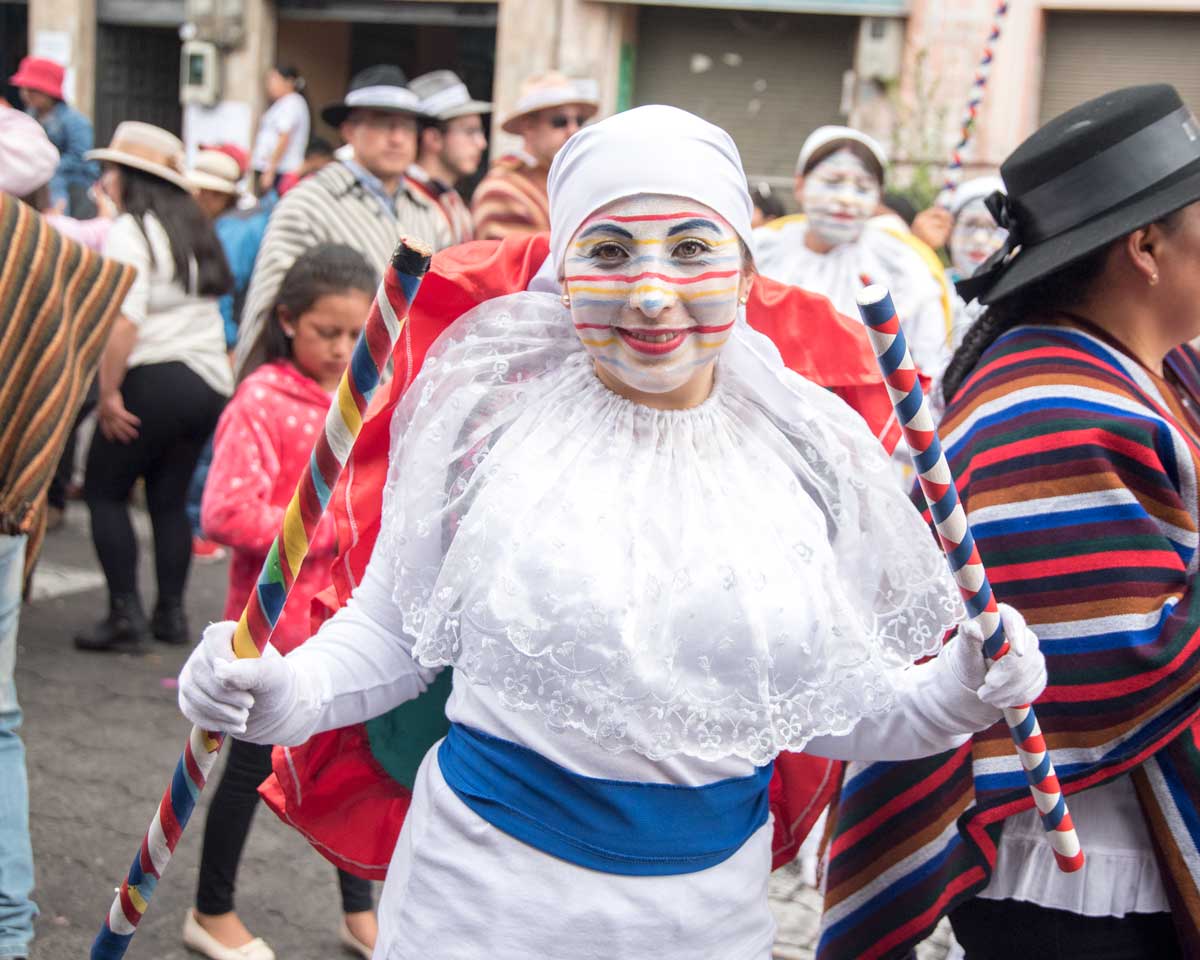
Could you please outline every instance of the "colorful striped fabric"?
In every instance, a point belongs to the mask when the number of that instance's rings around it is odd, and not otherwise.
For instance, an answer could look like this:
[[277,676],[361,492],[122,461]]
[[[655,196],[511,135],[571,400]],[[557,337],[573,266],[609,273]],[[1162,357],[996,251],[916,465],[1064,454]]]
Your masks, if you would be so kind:
[[520,157],[509,155],[498,159],[475,190],[472,200],[472,213],[475,223],[475,237],[479,240],[499,240],[514,235],[529,235],[550,230],[548,195],[546,181],[548,171],[541,167],[533,167]]
[[[1038,716],[1067,796],[1131,772],[1154,840],[1187,955],[1200,955],[1200,763],[1194,718],[1200,703],[1200,598],[1190,592],[1197,565],[1200,447],[1179,404],[1137,363],[1093,335],[1061,327],[1031,325],[998,338],[948,409],[940,431],[982,556],[998,598],[1020,608],[1043,642],[1051,684],[1038,703]],[[832,813],[825,905],[818,960],[904,957],[952,907],[981,890],[989,880],[1004,819],[1033,806],[1004,724],[998,724],[955,751],[921,761],[849,765]],[[1181,390],[1200,403],[1200,355],[1184,346],[1167,359]]]
[[0,376],[0,534],[31,534],[26,563],[30,570],[37,556],[47,488],[124,298],[136,275],[134,269],[99,256],[56,232],[32,208],[0,192],[0,234],[6,241],[0,268],[0,354],[4,376]]

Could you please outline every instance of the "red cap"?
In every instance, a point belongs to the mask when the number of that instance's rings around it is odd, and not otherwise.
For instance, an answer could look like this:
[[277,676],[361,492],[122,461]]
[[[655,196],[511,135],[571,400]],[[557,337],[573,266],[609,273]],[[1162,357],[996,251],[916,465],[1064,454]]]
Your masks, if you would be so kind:
[[217,151],[225,154],[236,161],[241,175],[245,175],[249,168],[249,157],[246,151],[235,144],[226,142],[219,144],[200,144],[198,149]]
[[8,81],[14,86],[43,93],[60,100],[64,100],[62,89],[64,77],[64,66],[48,59],[27,56],[20,61],[18,70]]

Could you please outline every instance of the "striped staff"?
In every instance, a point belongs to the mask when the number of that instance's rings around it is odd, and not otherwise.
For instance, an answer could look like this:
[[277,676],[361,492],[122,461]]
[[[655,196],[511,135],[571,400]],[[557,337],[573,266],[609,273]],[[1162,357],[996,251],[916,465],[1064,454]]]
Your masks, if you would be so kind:
[[1000,39],[1002,22],[1009,9],[1008,0],[998,0],[992,23],[980,63],[973,82],[958,140],[951,154],[941,196],[943,205],[948,204],[950,196],[957,187],[962,177],[965,151],[970,141],[989,77],[996,43]]
[[[984,654],[995,662],[1009,651],[995,600],[956,488],[888,290],[879,284],[863,288],[856,300],[865,323],[937,531],[969,614],[977,620],[985,637]],[[1075,872],[1083,866],[1084,856],[1041,730],[1031,704],[1004,709],[1004,714],[1060,871]]]
[[[269,551],[257,582],[238,623],[232,644],[237,658],[259,657],[265,648],[309,548],[309,544],[362,425],[363,417],[394,345],[408,317],[409,308],[430,265],[430,251],[418,241],[405,239],[398,245],[331,406],[305,471],[286,510],[282,528]],[[224,735],[193,727],[170,783],[130,869],[91,948],[90,960],[116,960],[124,955],[217,760]]]

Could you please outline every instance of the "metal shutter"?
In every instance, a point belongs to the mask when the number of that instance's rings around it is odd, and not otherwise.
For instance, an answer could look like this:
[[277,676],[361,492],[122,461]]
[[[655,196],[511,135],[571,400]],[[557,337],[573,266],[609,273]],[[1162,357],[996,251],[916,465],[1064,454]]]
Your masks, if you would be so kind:
[[759,13],[649,6],[640,8],[634,90],[635,104],[665,103],[687,109],[726,129],[736,140],[748,175],[752,178],[791,178],[802,141],[813,128],[822,124],[845,122],[839,110],[844,72],[852,67],[859,20],[850,16]]
[[1040,114],[1042,123],[1083,102],[1112,90],[1141,83],[1164,82],[1173,84],[1192,109],[1200,109],[1200,14],[1053,12],[1046,13],[1045,49]]

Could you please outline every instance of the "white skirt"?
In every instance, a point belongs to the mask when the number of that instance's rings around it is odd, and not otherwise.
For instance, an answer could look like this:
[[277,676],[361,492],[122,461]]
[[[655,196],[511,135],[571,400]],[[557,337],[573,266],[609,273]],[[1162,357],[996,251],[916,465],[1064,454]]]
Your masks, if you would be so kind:
[[596,872],[547,855],[497,830],[464,805],[445,782],[436,760],[437,744],[424,759],[415,782],[412,802],[393,856],[379,905],[380,932],[375,960],[587,960],[769,960],[776,930],[766,895],[771,861],[772,822],[757,830],[733,857],[707,870],[675,876],[633,877]]

